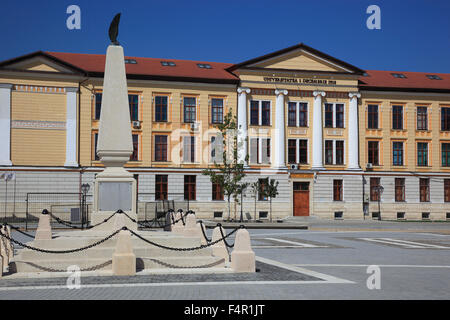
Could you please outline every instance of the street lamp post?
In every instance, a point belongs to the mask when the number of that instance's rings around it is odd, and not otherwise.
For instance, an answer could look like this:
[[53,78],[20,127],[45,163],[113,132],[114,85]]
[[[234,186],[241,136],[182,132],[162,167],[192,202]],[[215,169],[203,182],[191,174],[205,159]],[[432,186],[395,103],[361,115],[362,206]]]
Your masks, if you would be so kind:
[[87,212],[86,195],[90,188],[90,185],[87,183],[84,184],[83,183],[81,187],[82,195],[82,199],[81,210],[81,214],[82,228],[84,229],[85,222],[87,228]]

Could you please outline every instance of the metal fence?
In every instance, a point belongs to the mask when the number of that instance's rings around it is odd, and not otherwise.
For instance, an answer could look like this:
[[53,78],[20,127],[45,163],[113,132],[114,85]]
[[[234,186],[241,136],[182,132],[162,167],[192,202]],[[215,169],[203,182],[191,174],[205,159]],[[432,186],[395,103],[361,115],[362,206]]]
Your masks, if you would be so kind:
[[181,209],[185,212],[189,210],[189,200],[184,198],[184,193],[174,193],[166,194],[163,200],[156,199],[156,193],[138,193],[138,197],[137,210],[138,220],[148,222],[149,227],[162,227],[167,222],[165,221],[166,213],[170,210],[174,210],[175,212],[180,209]]

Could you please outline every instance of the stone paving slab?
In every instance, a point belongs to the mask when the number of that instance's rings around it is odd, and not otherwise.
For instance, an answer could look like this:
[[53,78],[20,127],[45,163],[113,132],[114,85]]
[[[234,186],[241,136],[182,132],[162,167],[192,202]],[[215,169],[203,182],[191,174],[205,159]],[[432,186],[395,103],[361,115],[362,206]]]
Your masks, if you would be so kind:
[[[204,274],[160,274],[128,276],[82,276],[82,281],[83,285],[92,284],[118,284],[166,283],[189,282],[195,283],[204,282],[225,282],[248,281],[325,281],[316,277],[258,261],[256,261],[256,267],[259,272],[251,273],[226,273]],[[0,288],[9,287],[27,287],[50,286],[66,286],[67,277],[41,278],[11,279],[0,279]]]

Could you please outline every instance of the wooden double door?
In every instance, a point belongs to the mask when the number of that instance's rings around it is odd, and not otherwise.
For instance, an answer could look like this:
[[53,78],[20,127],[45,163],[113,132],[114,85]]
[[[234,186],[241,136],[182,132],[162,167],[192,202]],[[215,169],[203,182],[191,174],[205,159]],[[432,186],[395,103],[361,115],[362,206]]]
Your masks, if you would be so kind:
[[293,182],[293,216],[310,216],[310,210],[309,205],[310,201],[309,196],[310,198],[309,191],[309,182]]

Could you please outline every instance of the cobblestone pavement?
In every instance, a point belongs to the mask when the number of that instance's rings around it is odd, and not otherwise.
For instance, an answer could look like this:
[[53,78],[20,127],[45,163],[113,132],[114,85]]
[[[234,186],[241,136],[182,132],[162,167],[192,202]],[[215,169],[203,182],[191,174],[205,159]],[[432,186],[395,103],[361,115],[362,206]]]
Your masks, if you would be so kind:
[[[27,299],[149,299],[214,300],[347,299],[450,299],[450,236],[444,231],[450,228],[446,223],[433,225],[424,223],[425,228],[406,223],[399,223],[383,231],[379,229],[364,225],[368,230],[353,229],[354,225],[350,223],[347,229],[343,223],[335,224],[330,222],[327,228],[340,227],[341,231],[282,229],[260,229],[250,230],[254,250],[258,258],[257,267],[260,271],[254,274],[176,275],[147,275],[131,277],[81,277],[81,289],[68,289],[65,285],[67,278],[7,280],[7,276],[0,280],[0,299],[14,300]],[[369,289],[368,284],[373,274],[368,267],[373,265],[378,266],[380,274],[380,289]],[[13,236],[26,241],[26,238],[14,232]]]

